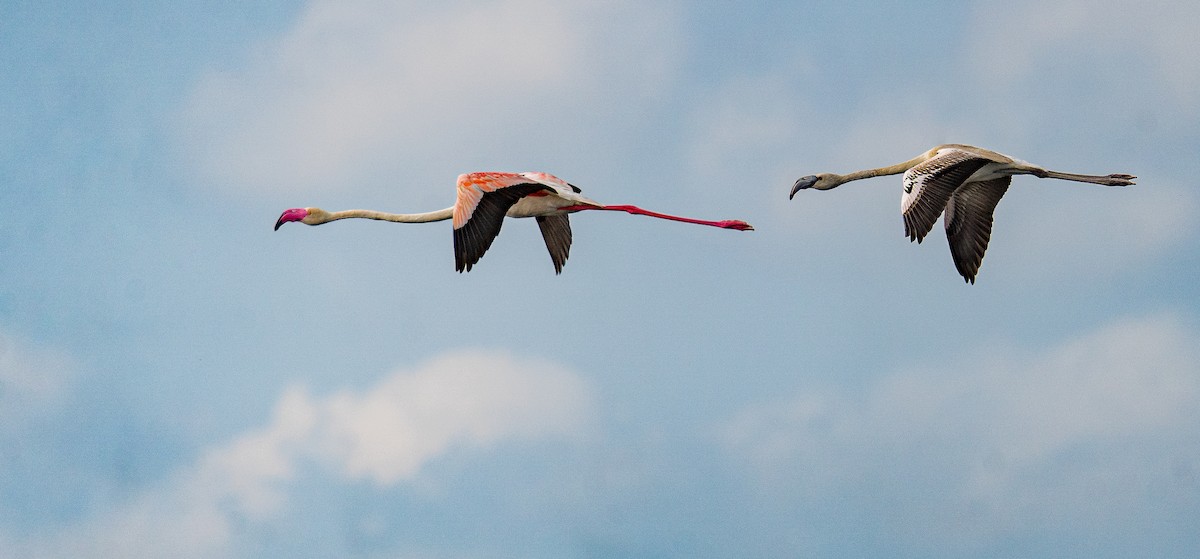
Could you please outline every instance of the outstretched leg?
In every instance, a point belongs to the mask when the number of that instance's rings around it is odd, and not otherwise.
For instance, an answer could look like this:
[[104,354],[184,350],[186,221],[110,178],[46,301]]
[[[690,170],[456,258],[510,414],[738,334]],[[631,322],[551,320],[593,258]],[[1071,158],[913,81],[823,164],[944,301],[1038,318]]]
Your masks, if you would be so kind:
[[1135,184],[1132,180],[1137,178],[1133,175],[1121,174],[1112,174],[1105,176],[1086,175],[1053,171],[1046,171],[1045,177],[1104,185],[1109,186],[1126,186]]
[[601,210],[614,211],[622,211],[627,213],[683,222],[729,229],[744,230],[753,230],[753,227],[744,221],[736,220],[709,221],[670,215],[654,212],[630,205],[606,205],[602,206],[580,205],[559,208],[560,210],[569,211]]

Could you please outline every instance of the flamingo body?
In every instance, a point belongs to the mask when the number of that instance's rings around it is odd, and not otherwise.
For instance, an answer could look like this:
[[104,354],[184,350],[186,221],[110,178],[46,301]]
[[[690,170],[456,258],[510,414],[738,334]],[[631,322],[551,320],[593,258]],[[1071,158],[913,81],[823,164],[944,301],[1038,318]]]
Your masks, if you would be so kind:
[[457,200],[454,207],[453,230],[457,270],[461,272],[470,270],[490,247],[501,228],[504,217],[523,218],[536,216],[557,274],[561,272],[569,253],[572,238],[568,215],[562,208],[573,206],[603,206],[580,195],[580,189],[552,175],[532,172],[521,173],[480,172],[460,175],[457,182]]
[[455,205],[446,209],[420,214],[393,214],[368,210],[347,210],[339,212],[328,212],[319,208],[294,208],[285,211],[276,222],[275,229],[288,222],[296,221],[310,225],[317,225],[344,218],[364,218],[406,223],[452,220],[456,268],[460,272],[469,271],[483,256],[499,233],[505,217],[521,218],[534,217],[539,225],[556,271],[560,273],[569,255],[572,238],[568,214],[588,210],[609,210],[735,230],[753,230],[750,225],[740,220],[708,221],[662,214],[627,205],[607,206],[583,196],[579,188],[547,173],[537,172],[514,173],[494,172],[477,172],[459,175],[457,182],[457,195]]

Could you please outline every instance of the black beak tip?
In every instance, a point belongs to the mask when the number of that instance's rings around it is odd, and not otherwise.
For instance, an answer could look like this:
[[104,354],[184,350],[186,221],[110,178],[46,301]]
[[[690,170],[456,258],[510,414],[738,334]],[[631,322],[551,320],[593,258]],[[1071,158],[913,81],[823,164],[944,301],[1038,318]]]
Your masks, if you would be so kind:
[[793,198],[798,191],[812,187],[817,182],[818,178],[812,174],[798,179],[794,184],[789,195],[789,200]]

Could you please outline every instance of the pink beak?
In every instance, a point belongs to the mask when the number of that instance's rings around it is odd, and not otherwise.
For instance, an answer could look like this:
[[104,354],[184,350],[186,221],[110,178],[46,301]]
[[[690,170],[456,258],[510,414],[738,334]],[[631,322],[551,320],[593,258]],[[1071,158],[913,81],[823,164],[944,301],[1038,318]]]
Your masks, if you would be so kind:
[[295,221],[300,221],[307,217],[308,213],[306,209],[302,208],[294,208],[284,211],[277,221],[274,227],[276,231],[285,223]]

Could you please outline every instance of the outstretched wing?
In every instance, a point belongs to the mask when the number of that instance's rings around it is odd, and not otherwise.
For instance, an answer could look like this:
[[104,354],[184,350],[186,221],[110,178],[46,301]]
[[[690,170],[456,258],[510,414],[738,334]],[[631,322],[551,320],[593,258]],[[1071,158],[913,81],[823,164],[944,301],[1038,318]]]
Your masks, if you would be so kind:
[[968,183],[954,192],[946,206],[944,222],[952,256],[957,269],[966,281],[973,284],[988,245],[992,228],[994,210],[1011,183],[1011,177],[1007,176],[987,181]]
[[945,148],[938,151],[935,156],[909,169],[903,176],[904,190],[901,206],[906,236],[920,243],[930,231],[952,195],[969,177],[991,161],[969,152],[955,148]]
[[532,193],[548,189],[546,185],[531,181],[522,175],[507,173],[473,173],[460,176],[458,182],[458,196],[453,214],[453,230],[456,270],[460,272],[469,271],[490,247],[494,239],[499,234],[506,212],[522,198]]
[[557,274],[559,275],[568,257],[572,242],[572,233],[567,213],[560,215],[538,216],[536,218]]

